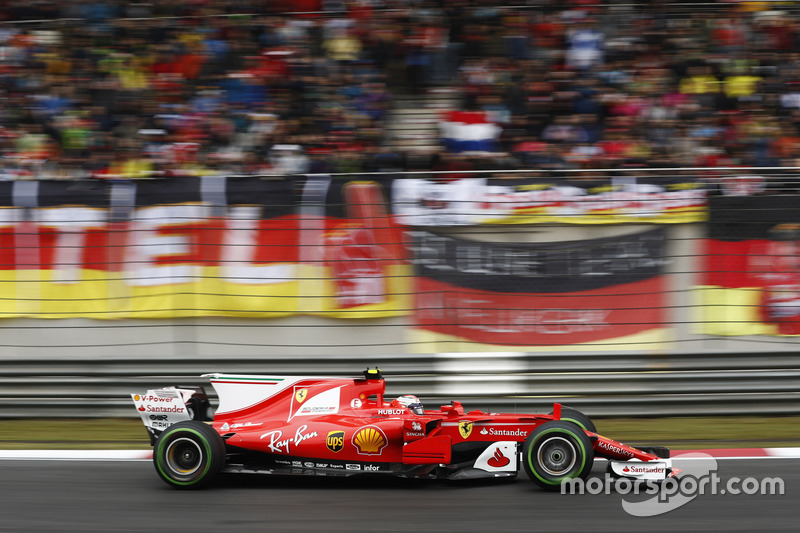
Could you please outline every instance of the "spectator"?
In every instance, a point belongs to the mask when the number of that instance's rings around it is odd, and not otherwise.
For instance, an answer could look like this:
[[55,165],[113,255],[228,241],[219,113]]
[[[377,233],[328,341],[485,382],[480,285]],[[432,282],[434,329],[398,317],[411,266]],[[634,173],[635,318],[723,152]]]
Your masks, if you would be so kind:
[[596,20],[586,18],[578,21],[573,28],[567,30],[566,35],[567,46],[566,55],[566,65],[570,67],[585,70],[603,62],[603,57],[605,45],[604,40],[604,34],[598,30],[595,24]]
[[[484,112],[506,130],[501,145],[515,154],[519,164],[551,168],[592,164],[624,165],[675,162],[716,164],[734,159],[743,164],[780,164],[798,159],[796,138],[800,131],[800,62],[797,8],[759,10],[721,3],[701,12],[683,4],[637,3],[536,2],[536,9],[503,6],[484,0],[398,0],[339,2],[322,1],[170,2],[43,0],[36,2],[6,2],[0,9],[0,119],[0,157],[3,178],[73,178],[86,175],[140,177],[206,172],[296,172],[311,169],[356,172],[375,168],[394,169],[414,163],[415,157],[391,148],[386,126],[396,93],[411,89],[423,102],[431,85],[449,84],[462,99],[459,110]],[[462,170],[483,165],[464,155],[441,160]],[[36,22],[60,17],[80,19],[81,23]],[[296,7],[326,15],[284,13]],[[273,151],[275,145],[299,148]],[[237,16],[245,10],[263,15]]]

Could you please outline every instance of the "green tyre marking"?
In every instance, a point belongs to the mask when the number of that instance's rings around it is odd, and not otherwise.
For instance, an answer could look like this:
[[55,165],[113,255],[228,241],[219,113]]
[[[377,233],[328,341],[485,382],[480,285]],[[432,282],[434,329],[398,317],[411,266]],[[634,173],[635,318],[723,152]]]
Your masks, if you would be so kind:
[[577,425],[583,429],[583,430],[587,431],[587,429],[582,423],[575,419],[569,418],[562,418],[559,420],[571,422]]
[[[597,433],[597,430],[590,418],[583,413],[573,408],[566,406],[562,406],[561,415],[562,415],[559,420],[571,422],[579,426],[586,431]],[[586,419],[583,422],[579,420],[582,417]],[[581,415],[577,418],[573,418],[578,415]],[[555,413],[551,412],[552,416]],[[593,426],[591,428],[587,426]]]
[[[550,485],[555,485],[559,484],[564,480],[569,478],[565,476],[557,479],[544,479],[537,471],[532,462],[531,453],[535,446],[529,446],[527,457],[528,465],[535,476],[544,483]],[[539,435],[537,442],[546,435],[553,432],[560,433],[565,433],[572,436],[575,434],[561,428],[552,428],[544,431]],[[577,443],[581,450],[582,454],[580,468],[577,469],[577,472],[581,472],[584,467],[586,459],[586,452],[582,441],[578,438],[576,438]]]
[[[162,450],[165,438],[162,438],[157,451],[157,458],[156,465],[160,473],[173,484],[177,485],[188,486],[200,482],[206,475],[211,465],[210,457],[211,453],[209,442],[196,430],[188,428],[182,427],[177,430],[186,431],[194,434],[201,439],[200,440],[206,453],[206,463],[205,468],[200,476],[196,479],[184,482],[175,480],[173,476],[167,474],[162,464],[163,457]],[[165,437],[170,434],[166,433]]]

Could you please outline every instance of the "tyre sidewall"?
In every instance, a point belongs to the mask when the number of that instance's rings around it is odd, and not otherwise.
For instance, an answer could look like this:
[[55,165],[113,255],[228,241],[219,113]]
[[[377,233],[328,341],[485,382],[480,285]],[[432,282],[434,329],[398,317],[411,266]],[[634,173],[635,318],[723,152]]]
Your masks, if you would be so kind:
[[[563,481],[579,477],[586,479],[592,467],[594,456],[592,445],[583,428],[571,421],[551,421],[541,425],[531,432],[523,446],[523,466],[530,479],[540,486],[552,490],[558,489]],[[550,437],[559,437],[569,442],[574,448],[576,455],[575,464],[567,471],[563,475],[557,476],[545,471],[539,463],[538,454],[540,448]]]
[[[221,469],[224,459],[224,443],[215,430],[202,422],[189,421],[176,424],[166,429],[157,439],[154,448],[153,459],[156,471],[165,482],[177,488],[196,488],[207,485]],[[187,475],[182,475],[169,468],[167,455],[170,445],[180,439],[188,439],[196,444],[201,454],[201,463],[197,470]]]

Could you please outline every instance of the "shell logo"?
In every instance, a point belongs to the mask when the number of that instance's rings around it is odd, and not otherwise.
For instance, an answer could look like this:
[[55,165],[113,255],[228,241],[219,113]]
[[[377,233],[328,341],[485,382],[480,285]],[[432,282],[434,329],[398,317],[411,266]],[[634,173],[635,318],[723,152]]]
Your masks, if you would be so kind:
[[367,426],[358,430],[353,436],[351,442],[356,448],[359,454],[366,455],[380,455],[383,449],[388,445],[388,441],[384,433],[380,428],[373,426]]

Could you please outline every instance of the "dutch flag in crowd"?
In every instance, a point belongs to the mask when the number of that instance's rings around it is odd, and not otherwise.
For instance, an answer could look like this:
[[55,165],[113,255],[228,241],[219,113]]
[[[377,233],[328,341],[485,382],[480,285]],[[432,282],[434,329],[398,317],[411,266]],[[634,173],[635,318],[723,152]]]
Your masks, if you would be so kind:
[[490,152],[497,151],[496,143],[502,128],[490,120],[489,113],[482,111],[448,111],[444,115],[440,125],[443,144],[448,151],[457,152],[477,151]]

